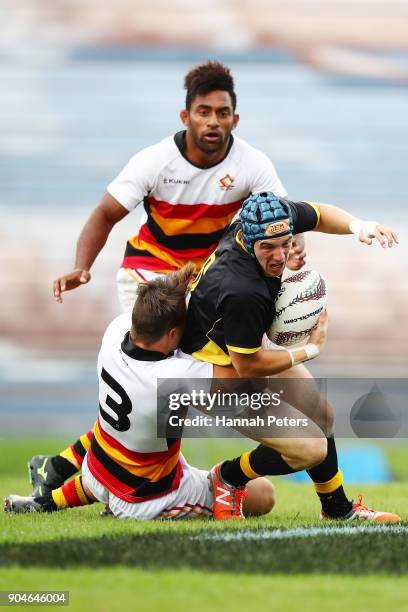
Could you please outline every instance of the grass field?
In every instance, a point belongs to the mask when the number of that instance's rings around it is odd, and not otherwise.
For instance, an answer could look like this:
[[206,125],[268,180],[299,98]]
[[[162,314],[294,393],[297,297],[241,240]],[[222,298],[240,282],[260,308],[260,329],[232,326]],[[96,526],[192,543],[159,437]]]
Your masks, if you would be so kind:
[[[405,505],[408,495],[408,450],[399,446],[388,449],[392,470],[401,480],[389,484],[347,488],[351,497],[363,492],[369,504],[400,513],[404,521],[401,528],[335,524],[323,525],[318,520],[319,505],[311,487],[276,479],[277,507],[269,516],[226,525],[208,520],[169,522],[134,522],[99,518],[99,505],[48,515],[0,515],[0,590],[69,590],[71,610],[158,610],[191,609],[254,610],[266,605],[277,610],[315,610],[320,607],[341,610],[348,606],[362,610],[406,610],[408,597],[408,510]],[[0,443],[0,495],[29,492],[25,461],[35,452],[52,453],[64,447],[66,440],[17,440],[3,439]],[[229,443],[227,452],[222,441],[212,442],[190,441],[187,445],[187,456],[193,464],[209,465],[223,456],[239,450],[237,442]]]

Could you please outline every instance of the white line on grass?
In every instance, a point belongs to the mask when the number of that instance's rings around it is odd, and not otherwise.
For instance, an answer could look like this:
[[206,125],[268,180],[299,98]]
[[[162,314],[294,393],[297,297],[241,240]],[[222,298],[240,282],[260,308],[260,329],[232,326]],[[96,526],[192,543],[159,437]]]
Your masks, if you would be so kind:
[[275,540],[295,538],[306,538],[320,536],[325,536],[342,535],[347,536],[379,534],[408,535],[408,526],[394,525],[362,526],[322,527],[283,529],[266,529],[254,531],[244,531],[217,533],[200,534],[200,539],[205,539],[215,541],[222,541],[259,540]]

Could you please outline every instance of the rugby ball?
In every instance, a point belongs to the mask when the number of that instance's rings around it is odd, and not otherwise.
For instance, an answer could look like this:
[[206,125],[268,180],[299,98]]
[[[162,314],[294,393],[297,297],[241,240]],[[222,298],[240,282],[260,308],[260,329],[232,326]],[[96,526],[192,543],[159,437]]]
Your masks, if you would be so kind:
[[267,336],[276,344],[287,346],[301,342],[308,338],[327,302],[327,285],[324,277],[314,270],[303,270],[288,277],[283,281],[275,303],[276,314]]

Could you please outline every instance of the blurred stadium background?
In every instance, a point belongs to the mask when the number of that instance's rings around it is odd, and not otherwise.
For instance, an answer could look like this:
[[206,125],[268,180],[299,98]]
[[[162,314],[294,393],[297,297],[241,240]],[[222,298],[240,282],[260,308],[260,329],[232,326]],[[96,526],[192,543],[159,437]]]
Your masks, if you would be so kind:
[[315,375],[337,377],[406,377],[408,370],[408,323],[406,170],[408,158],[408,4],[401,0],[210,0],[199,6],[189,0],[104,0],[103,5],[93,0],[3,0],[0,9],[0,77],[2,85],[0,100],[0,262],[0,330],[0,435],[74,435],[90,425],[96,406],[95,358],[103,328],[119,311],[114,278],[128,235],[135,232],[139,214],[132,214],[116,228],[93,270],[93,281],[87,286],[65,296],[63,306],[54,303],[51,293],[52,278],[71,269],[78,232],[107,185],[133,153],[179,129],[178,113],[183,104],[182,78],[189,67],[205,59],[220,59],[231,67],[235,76],[241,122],[237,133],[270,155],[291,197],[324,201],[344,206],[356,214],[391,225],[400,233],[401,245],[389,251],[357,245],[354,239],[312,235],[307,239],[308,265],[324,273],[330,284],[330,338],[325,355],[312,365]]

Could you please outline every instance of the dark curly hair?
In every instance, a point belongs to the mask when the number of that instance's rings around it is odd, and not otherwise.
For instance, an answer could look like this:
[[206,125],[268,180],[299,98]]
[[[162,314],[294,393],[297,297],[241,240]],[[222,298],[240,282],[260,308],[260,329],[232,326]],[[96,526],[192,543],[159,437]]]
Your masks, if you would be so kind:
[[209,93],[216,90],[227,91],[230,95],[233,108],[235,110],[237,101],[234,89],[234,81],[229,69],[221,63],[217,61],[209,61],[206,63],[198,66],[189,71],[184,80],[184,87],[187,91],[186,98],[186,108],[189,110],[193,101],[197,95]]

